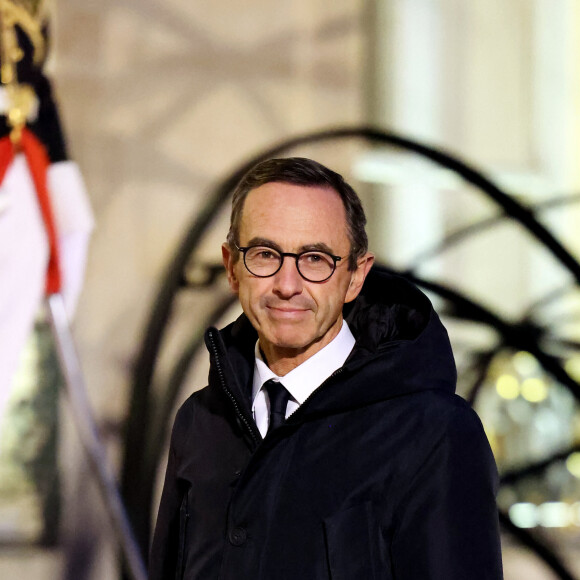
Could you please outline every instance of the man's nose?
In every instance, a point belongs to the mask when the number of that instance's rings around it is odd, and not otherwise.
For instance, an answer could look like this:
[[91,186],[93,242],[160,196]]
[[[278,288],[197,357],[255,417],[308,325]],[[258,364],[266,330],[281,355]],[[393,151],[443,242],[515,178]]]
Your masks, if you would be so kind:
[[279,271],[274,276],[274,285],[273,292],[282,297],[287,298],[301,293],[303,288],[303,280],[299,273],[296,265],[296,261],[292,258],[286,257]]

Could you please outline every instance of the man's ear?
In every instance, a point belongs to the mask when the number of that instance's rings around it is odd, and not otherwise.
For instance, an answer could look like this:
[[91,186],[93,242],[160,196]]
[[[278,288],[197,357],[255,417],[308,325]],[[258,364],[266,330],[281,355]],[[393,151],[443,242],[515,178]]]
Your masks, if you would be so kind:
[[366,254],[357,260],[357,269],[352,272],[351,279],[345,298],[345,303],[350,302],[357,297],[361,290],[367,275],[371,268],[374,262],[374,255],[368,252]]
[[234,259],[234,255],[230,247],[227,243],[222,243],[222,257],[224,266],[226,270],[228,281],[231,288],[234,293],[238,294],[239,290],[239,284],[235,270],[236,260]]

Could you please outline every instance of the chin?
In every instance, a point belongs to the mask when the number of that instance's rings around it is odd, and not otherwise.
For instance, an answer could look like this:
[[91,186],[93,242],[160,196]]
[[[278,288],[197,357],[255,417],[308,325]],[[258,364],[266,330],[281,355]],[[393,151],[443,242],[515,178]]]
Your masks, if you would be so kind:
[[303,338],[297,338],[295,339],[280,339],[271,343],[279,349],[284,349],[300,351],[305,350],[309,345],[309,343],[305,342]]
[[270,338],[271,337],[266,337],[270,343],[280,349],[304,350],[313,342],[308,340],[303,332],[293,332],[291,333],[278,333]]

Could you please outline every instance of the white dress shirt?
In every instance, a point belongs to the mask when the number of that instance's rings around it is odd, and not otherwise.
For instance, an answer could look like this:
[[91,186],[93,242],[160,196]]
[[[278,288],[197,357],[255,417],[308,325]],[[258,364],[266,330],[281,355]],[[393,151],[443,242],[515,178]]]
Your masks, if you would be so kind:
[[277,376],[267,365],[261,354],[258,341],[255,348],[255,363],[253,379],[252,408],[254,419],[260,432],[264,438],[268,428],[269,418],[269,403],[267,394],[263,386],[265,382],[271,379],[279,381],[289,392],[291,396],[286,409],[286,417],[293,413],[328,377],[343,365],[355,344],[355,339],[344,319],[341,329],[336,337],[327,345],[311,357],[282,377]]

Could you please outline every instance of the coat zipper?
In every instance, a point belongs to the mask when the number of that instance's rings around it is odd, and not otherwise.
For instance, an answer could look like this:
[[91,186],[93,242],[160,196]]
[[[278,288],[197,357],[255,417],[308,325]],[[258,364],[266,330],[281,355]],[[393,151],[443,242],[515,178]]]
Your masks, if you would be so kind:
[[253,426],[241,409],[236,398],[235,397],[228,387],[223,370],[214,336],[214,332],[210,330],[209,335],[210,342],[218,375],[223,389],[226,393],[231,401],[238,417],[246,427],[255,445],[259,444],[261,437],[257,437]]
[[[251,423],[241,410],[235,397],[227,386],[217,347],[214,336],[214,330],[209,330],[209,336],[212,352],[222,387],[232,402],[236,411],[237,415],[247,428],[252,438],[253,442],[258,445],[263,437],[257,437],[255,431],[257,428],[252,420]],[[294,423],[296,417],[300,417],[304,412],[307,402],[319,391],[327,385],[331,381],[346,370],[344,366],[336,370],[307,397],[297,410],[288,417],[288,422]]]

